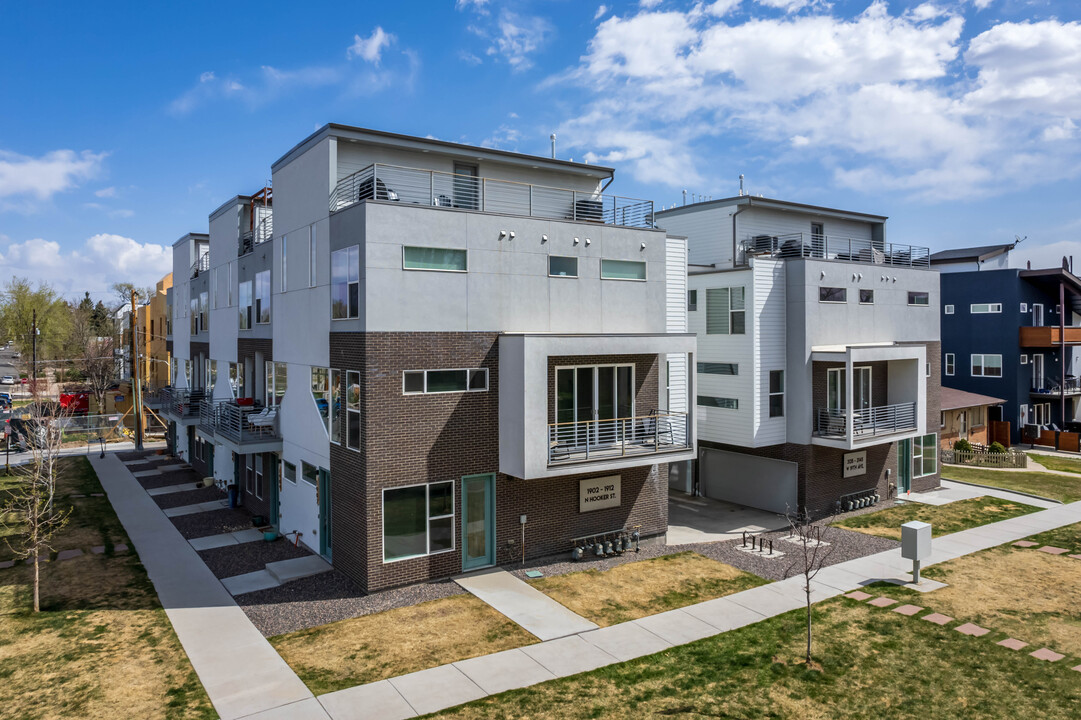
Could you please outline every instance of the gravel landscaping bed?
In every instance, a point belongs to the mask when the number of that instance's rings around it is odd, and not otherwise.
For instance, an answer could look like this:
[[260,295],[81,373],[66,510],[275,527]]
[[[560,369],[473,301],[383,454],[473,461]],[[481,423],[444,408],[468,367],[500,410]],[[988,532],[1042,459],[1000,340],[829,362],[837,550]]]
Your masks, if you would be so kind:
[[159,507],[163,509],[197,504],[226,498],[227,494],[212,486],[208,488],[202,487],[196,489],[154,496],[151,497]]
[[135,478],[145,490],[176,485],[181,484],[201,484],[202,478],[195,473],[186,472],[188,473],[170,473],[167,475],[157,475]]
[[337,570],[284,584],[279,587],[238,596],[236,600],[256,627],[267,637],[318,626],[337,621],[417,604],[466,592],[451,580],[432,582],[366,595],[348,578]]
[[202,551],[198,553],[210,570],[220,579],[264,569],[268,563],[311,555],[312,553],[302,547],[298,547],[282,538],[272,542],[250,542]]
[[125,462],[133,460],[142,459],[156,454],[155,451],[125,451],[123,452],[118,452],[117,456],[121,461]]
[[220,510],[215,510],[169,518],[185,539],[200,537],[253,528],[251,514],[244,510],[224,508]]

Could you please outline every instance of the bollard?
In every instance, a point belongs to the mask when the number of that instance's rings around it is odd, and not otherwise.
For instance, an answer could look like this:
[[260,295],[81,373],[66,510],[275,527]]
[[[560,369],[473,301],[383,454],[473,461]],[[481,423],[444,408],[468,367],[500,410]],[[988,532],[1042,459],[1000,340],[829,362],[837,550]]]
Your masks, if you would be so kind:
[[773,546],[772,539],[770,539],[769,544],[769,554],[772,555],[773,553]]
[[742,536],[742,547],[746,549],[746,543],[747,535],[746,531],[743,531]]

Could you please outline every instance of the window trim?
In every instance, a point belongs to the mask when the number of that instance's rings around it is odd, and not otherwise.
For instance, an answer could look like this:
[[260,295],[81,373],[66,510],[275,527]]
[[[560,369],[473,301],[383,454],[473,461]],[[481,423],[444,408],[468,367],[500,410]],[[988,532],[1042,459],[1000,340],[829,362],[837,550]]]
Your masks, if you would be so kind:
[[[402,394],[411,396],[433,394],[473,393],[488,392],[490,388],[490,377],[488,368],[458,368],[407,369],[402,370]],[[452,390],[430,391],[428,389],[428,372],[466,372],[466,390]],[[408,373],[424,373],[424,391],[407,391],[405,385],[405,378]],[[483,372],[485,381],[483,389],[479,388],[474,389],[470,387],[473,372]]]
[[[716,362],[700,361],[696,363],[696,372],[700,374],[705,374],[721,376],[730,376],[734,377],[739,375],[739,363],[729,362]],[[730,373],[720,372],[712,372],[707,368],[710,366],[730,366],[734,371]]]
[[[457,526],[453,519],[457,517],[457,495],[458,489],[454,480],[442,480],[426,483],[420,483],[391,487],[385,487],[381,489],[381,534],[382,560],[383,564],[390,564],[413,559],[452,552],[457,549]],[[386,544],[385,523],[386,519],[385,504],[385,496],[388,491],[403,490],[421,486],[425,486],[426,540],[427,552],[390,559],[386,558]],[[435,484],[451,484],[452,511],[450,515],[430,516],[430,486]],[[452,547],[431,552],[431,540],[430,527],[432,519],[442,519],[451,517],[451,533]]]
[[951,315],[955,314],[955,308],[954,304],[945,304],[944,307],[944,315]]
[[[632,260],[625,260],[613,258],[601,258],[599,272],[601,280],[639,282],[648,282],[648,264],[646,261]],[[611,277],[605,276],[605,262],[628,263],[641,265],[643,272],[641,278]]]
[[[297,485],[297,467],[295,464],[283,459],[281,464],[283,477],[293,485]],[[292,478],[287,469],[291,467],[292,469]]]
[[688,312],[697,311],[698,302],[697,289],[688,289],[687,294],[687,308]]
[[[319,466],[309,463],[306,461],[302,460],[300,469],[301,471],[301,480],[312,487],[318,487],[318,480]],[[304,467],[306,466],[314,468],[315,472],[315,480],[313,481],[307,479],[304,472]]]
[[[923,434],[911,437],[913,450],[912,463],[912,479],[927,477],[935,474],[939,472],[939,461],[938,456],[939,444],[937,432]],[[923,441],[929,437],[933,438],[931,446],[933,452],[931,456],[934,466],[933,470],[929,472],[925,472],[923,450]],[[920,474],[915,473],[915,462],[916,456],[915,451],[918,447],[920,451]]]
[[[875,292],[873,288],[859,288],[858,290],[859,300],[858,304],[863,305],[875,305]],[[865,301],[863,298],[864,293],[870,293],[870,300]]]
[[[359,244],[355,244],[332,251],[330,255],[330,278],[331,322],[339,321],[356,320],[360,318],[361,307],[360,286],[360,265]],[[345,297],[345,313],[340,317],[335,317],[335,297],[334,297],[336,282],[334,278],[335,259],[340,253],[344,253],[346,258],[345,263],[346,268],[344,285],[346,290]],[[350,255],[352,250],[356,250],[356,264],[355,268],[357,280],[349,280],[350,262]],[[357,303],[357,314],[352,316],[350,304],[351,290],[352,285],[356,285]]]
[[[970,314],[1001,314],[1002,310],[1002,303],[972,303],[970,306]],[[986,310],[976,310],[982,307],[986,307]]]
[[[819,286],[819,304],[847,304],[847,287],[827,286]],[[823,300],[823,290],[838,290],[842,292],[844,297],[844,300]]]
[[956,360],[955,353],[944,353],[944,376],[954,376],[956,368]]
[[280,235],[280,255],[281,259],[280,280],[280,287],[279,292],[284,294],[287,290],[287,281],[288,277],[287,270],[287,239],[288,235]]
[[[739,398],[727,398],[712,396],[696,395],[696,407],[701,407],[739,411]],[[702,399],[717,401],[730,401],[734,404],[730,406],[721,405],[716,402],[708,403],[701,403]]]
[[[970,356],[970,377],[1002,378],[1003,374],[1002,355],[991,353],[972,353]],[[998,367],[999,373],[996,375],[989,375],[985,373],[986,365],[985,358],[990,357],[998,357]],[[980,358],[980,372],[976,374],[976,357]]]
[[[786,416],[786,398],[785,375],[785,370],[781,369],[768,371],[767,380],[767,415],[769,419],[780,417],[782,418]],[[781,408],[779,414],[773,414],[772,399],[777,396],[781,397]],[[780,390],[776,392],[772,390],[772,380],[775,373],[780,373]]]
[[[363,441],[361,420],[362,404],[362,391],[358,393],[355,409],[351,407],[350,392],[354,377],[357,387],[361,388],[360,371],[345,369],[345,407],[346,415],[344,427],[344,445],[349,449],[360,452],[362,448]],[[357,425],[357,443],[355,447],[350,443],[351,434],[349,430],[354,421]]]
[[[915,307],[930,307],[930,293],[927,291],[908,291],[908,306]],[[914,302],[914,298],[918,299],[922,295],[927,301],[922,303],[918,302]]]
[[[575,256],[549,255],[548,258],[548,276],[554,278],[579,279],[579,258]],[[574,260],[574,275],[562,274],[553,274],[551,264],[553,258],[558,258],[562,260]]]
[[[469,271],[468,248],[441,247],[408,245],[402,244],[402,270],[407,271],[430,272],[443,272],[463,274]],[[465,259],[465,269],[459,269],[427,268],[407,267],[406,262],[405,254],[407,248],[412,248],[429,250],[452,251],[460,252],[464,253]]]
[[[252,299],[254,325],[268,325],[272,323],[271,303],[272,291],[272,273],[270,269],[266,269],[258,272],[253,276],[253,294]],[[267,317],[265,321],[261,319],[263,309],[262,300],[259,296],[259,277],[266,274],[266,283],[265,285],[267,294],[265,299],[266,307],[265,309]]]
[[317,238],[316,227],[314,224],[309,227],[309,243],[308,247],[309,267],[309,288],[314,288],[317,284]]

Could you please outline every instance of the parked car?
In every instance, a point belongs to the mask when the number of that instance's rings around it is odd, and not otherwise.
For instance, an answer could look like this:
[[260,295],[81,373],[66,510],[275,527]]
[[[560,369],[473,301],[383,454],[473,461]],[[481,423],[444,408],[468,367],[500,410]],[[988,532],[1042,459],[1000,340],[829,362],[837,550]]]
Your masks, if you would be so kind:
[[14,377],[10,375],[6,375],[0,378],[0,384],[5,385],[15,385],[16,383]]

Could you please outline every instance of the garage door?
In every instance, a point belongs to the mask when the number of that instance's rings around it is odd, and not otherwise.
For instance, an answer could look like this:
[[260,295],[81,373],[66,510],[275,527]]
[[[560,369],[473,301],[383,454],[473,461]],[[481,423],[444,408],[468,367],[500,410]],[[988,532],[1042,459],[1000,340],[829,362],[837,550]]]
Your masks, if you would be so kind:
[[704,449],[701,456],[700,479],[703,494],[707,497],[779,513],[797,510],[797,463],[718,450]]

